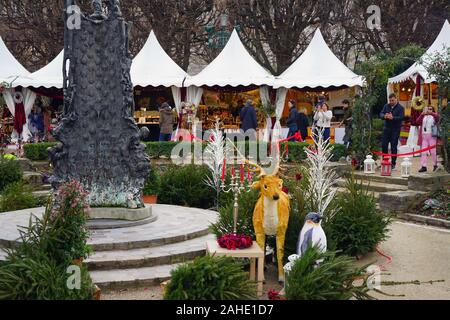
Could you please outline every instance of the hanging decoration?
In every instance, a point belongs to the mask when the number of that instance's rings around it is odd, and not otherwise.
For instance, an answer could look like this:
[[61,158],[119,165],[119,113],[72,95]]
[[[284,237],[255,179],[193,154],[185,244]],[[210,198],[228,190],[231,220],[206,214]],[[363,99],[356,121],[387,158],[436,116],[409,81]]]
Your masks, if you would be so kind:
[[26,124],[26,119],[25,108],[23,103],[24,99],[21,88],[16,88],[14,93],[13,98],[15,104],[14,121],[14,128],[20,136],[22,134],[24,125]]

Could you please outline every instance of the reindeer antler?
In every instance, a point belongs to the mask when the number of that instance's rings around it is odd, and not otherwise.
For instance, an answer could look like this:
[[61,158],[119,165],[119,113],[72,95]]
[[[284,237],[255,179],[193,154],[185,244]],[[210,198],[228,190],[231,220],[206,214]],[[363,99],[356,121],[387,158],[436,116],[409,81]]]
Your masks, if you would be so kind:
[[256,170],[251,170],[252,172],[259,173],[259,176],[266,175],[266,173],[262,167],[256,163],[251,161],[243,156],[241,152],[239,150],[229,138],[226,139],[233,145],[234,150],[236,150],[241,159],[244,159],[245,164],[256,167]]

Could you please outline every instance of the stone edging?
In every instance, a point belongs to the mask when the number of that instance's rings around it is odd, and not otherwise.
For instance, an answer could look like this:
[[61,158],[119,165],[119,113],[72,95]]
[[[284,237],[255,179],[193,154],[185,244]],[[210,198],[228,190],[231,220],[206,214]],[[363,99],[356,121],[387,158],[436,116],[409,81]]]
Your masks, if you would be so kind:
[[428,225],[430,225],[447,229],[450,229],[450,221],[421,215],[406,213],[400,213],[396,215],[402,219],[409,221],[424,223]]

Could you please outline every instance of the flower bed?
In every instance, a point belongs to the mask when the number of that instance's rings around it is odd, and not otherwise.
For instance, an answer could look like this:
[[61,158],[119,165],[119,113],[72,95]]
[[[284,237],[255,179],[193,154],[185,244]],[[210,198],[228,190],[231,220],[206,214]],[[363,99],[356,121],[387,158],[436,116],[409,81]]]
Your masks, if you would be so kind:
[[420,215],[440,219],[446,220],[450,221],[450,189],[445,191],[438,191],[430,194],[425,201],[421,202],[415,209],[414,213]]

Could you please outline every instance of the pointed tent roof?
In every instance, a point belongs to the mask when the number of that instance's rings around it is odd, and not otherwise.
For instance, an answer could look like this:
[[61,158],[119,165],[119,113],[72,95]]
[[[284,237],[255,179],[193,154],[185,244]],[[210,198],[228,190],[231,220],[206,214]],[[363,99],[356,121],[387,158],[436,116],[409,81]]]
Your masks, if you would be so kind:
[[[397,83],[402,82],[408,79],[415,81],[415,77],[418,73],[425,81],[425,83],[430,83],[435,81],[435,79],[429,75],[424,66],[418,62],[416,62],[409,68],[401,74],[396,76],[389,79],[388,83]],[[441,51],[446,47],[450,47],[450,23],[446,20],[439,34],[433,43],[422,57],[420,60],[424,60],[425,61],[429,59],[429,56],[431,56],[435,53]]]
[[28,76],[30,73],[20,64],[9,50],[0,36],[0,82],[4,81],[10,83],[18,77],[23,76]]
[[131,71],[131,77],[134,86],[140,86],[144,87],[149,86],[163,86],[168,87],[173,86],[182,87],[183,81],[187,75],[187,73],[175,63],[163,49],[157,39],[153,31],[152,30],[143,48],[136,56],[133,60]]
[[317,29],[311,42],[301,56],[286,70],[282,74],[276,78],[274,87],[278,88],[282,87],[289,88],[295,87],[300,88],[308,87],[313,88],[317,87],[344,86],[362,86],[364,81],[362,77],[357,75],[338,59],[330,49],[326,43],[319,29]]
[[246,86],[255,85],[259,86],[264,85],[273,85],[274,78],[269,72],[256,62],[243,45],[235,29],[226,45],[219,55],[206,67],[197,75],[188,77],[185,81],[185,86],[223,86]]
[[13,82],[13,86],[34,87],[36,88],[41,87],[50,88],[54,87],[59,89],[63,89],[63,70],[62,72],[64,57],[64,49],[51,62],[42,68],[26,77],[21,77]]

